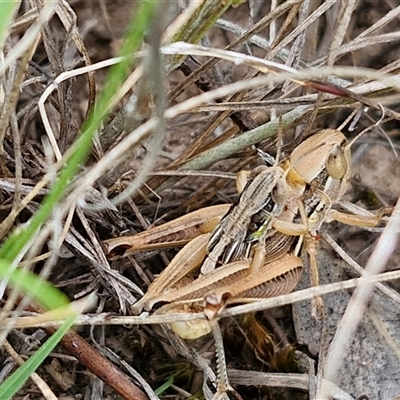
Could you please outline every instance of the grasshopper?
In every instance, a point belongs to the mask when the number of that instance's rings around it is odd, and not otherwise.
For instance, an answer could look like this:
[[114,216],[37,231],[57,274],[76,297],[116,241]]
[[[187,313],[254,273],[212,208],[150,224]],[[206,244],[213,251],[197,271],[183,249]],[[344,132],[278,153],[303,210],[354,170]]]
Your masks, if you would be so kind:
[[[361,226],[376,226],[381,216],[364,217],[339,212],[331,208],[343,197],[350,175],[351,145],[340,131],[327,128],[306,140],[293,150],[288,159],[273,167],[256,169],[243,191],[237,204],[211,207],[187,215],[179,219],[134,236],[109,240],[104,243],[108,255],[128,254],[143,249],[158,248],[186,244],[169,265],[150,287],[144,297],[133,306],[133,312],[137,313],[144,309],[150,312],[157,304],[168,303],[155,312],[168,312],[182,306],[202,308],[210,321],[215,321],[223,308],[232,303],[252,300],[289,292],[294,289],[301,275],[302,263],[298,256],[304,237],[312,269],[316,271],[315,250],[312,239],[323,223],[335,220]],[[216,324],[203,321],[201,329],[194,329],[192,324],[176,324],[171,327],[183,338],[194,338],[209,332]],[[182,287],[179,282],[200,267],[202,274]],[[318,283],[317,274],[312,272],[314,283]],[[223,264],[215,269],[217,263]]]
[[[150,287],[146,295],[132,308],[138,313],[146,303],[146,308],[151,309],[150,305],[163,293],[192,271],[202,265],[202,272],[209,273],[215,266],[218,257],[223,257],[223,264],[249,254],[250,244],[255,234],[248,231],[254,217],[265,211],[262,226],[267,233],[266,242],[267,257],[274,253],[274,248],[282,248],[287,252],[294,236],[313,236],[322,224],[333,220],[360,226],[374,226],[380,221],[380,216],[365,217],[341,213],[331,208],[332,204],[337,203],[345,192],[350,175],[350,144],[340,131],[329,129],[320,132],[301,143],[281,165],[270,168],[263,168],[246,186],[236,206],[226,205],[210,207],[196,211],[178,219],[133,236],[107,240],[103,242],[106,252],[110,257],[132,253],[141,250],[176,246],[189,243],[172,261],[165,271]],[[312,245],[309,252],[311,265],[315,267]],[[311,187],[311,195],[305,195],[306,187]],[[258,281],[257,274],[251,274],[256,285]],[[249,266],[255,266],[253,261]],[[212,235],[206,232],[213,231]]]

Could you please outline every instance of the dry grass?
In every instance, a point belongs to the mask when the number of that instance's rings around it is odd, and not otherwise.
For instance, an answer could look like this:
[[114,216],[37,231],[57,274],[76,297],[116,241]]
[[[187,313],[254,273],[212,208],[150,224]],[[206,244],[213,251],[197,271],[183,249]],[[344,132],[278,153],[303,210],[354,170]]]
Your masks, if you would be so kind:
[[[204,376],[215,379],[212,337],[186,343],[171,333],[165,325],[136,325],[128,329],[123,323],[144,322],[138,318],[122,319],[133,302],[173,257],[173,251],[143,253],[109,263],[100,245],[102,240],[138,231],[208,205],[233,202],[237,197],[232,174],[259,164],[256,148],[276,154],[275,137],[281,128],[284,132],[284,153],[288,155],[295,146],[318,129],[339,127],[353,110],[359,110],[356,121],[342,130],[350,138],[367,127],[371,130],[356,142],[352,151],[354,173],[361,178],[350,183],[346,199],[366,207],[394,206],[400,194],[399,174],[400,164],[395,152],[399,147],[399,30],[400,8],[391,0],[334,1],[287,0],[280,3],[252,1],[227,10],[213,26],[207,26],[219,11],[214,3],[199,17],[195,2],[185,10],[178,8],[184,1],[166,3],[149,31],[134,68],[109,103],[112,114],[105,120],[94,141],[92,151],[54,213],[22,258],[24,266],[43,274],[74,301],[96,290],[99,302],[87,318],[78,319],[79,335],[135,381],[150,398],[157,398],[153,391],[174,376],[174,382],[159,398],[199,398]],[[106,68],[120,60],[114,58],[134,6],[131,2],[60,1],[58,5],[24,0],[5,43],[0,64],[2,114],[0,136],[3,152],[0,158],[1,239],[33,216],[51,186],[95,101],[97,88],[102,88]],[[324,325],[310,318],[309,300],[316,291],[307,290],[254,305],[240,306],[227,310],[222,321],[231,383],[244,399],[322,399],[321,386],[330,392],[328,398],[394,400],[400,391],[400,366],[398,298],[396,291],[374,292],[371,284],[338,292],[339,285],[316,288],[324,293],[327,315]],[[330,224],[323,229],[319,258],[322,284],[330,284],[358,276],[337,253],[342,251],[373,274],[397,269],[396,242],[399,222],[397,210],[383,234]],[[97,377],[60,346],[37,371],[48,386],[46,390],[30,380],[15,398],[111,399],[120,397]],[[18,329],[18,315],[10,309],[2,317],[15,324],[2,331],[3,349],[0,359],[1,380],[14,365],[12,347],[24,359],[49,332],[40,328]],[[327,82],[338,89],[337,95],[315,90],[317,82]],[[4,290],[3,310],[7,310],[13,291]],[[205,47],[170,43],[177,41],[200,41]],[[340,246],[335,252],[327,244],[333,237]],[[47,25],[37,18],[45,13],[52,15]],[[161,316],[159,323],[183,316]],[[298,289],[308,286],[306,276]]]

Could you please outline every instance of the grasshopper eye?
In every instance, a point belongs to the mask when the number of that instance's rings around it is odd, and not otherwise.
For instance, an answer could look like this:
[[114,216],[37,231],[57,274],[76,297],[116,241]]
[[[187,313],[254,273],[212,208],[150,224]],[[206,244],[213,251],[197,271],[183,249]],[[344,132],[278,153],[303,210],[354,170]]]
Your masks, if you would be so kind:
[[326,170],[329,176],[335,179],[342,179],[345,175],[347,171],[348,167],[348,161],[342,148],[336,145],[329,155],[326,161]]

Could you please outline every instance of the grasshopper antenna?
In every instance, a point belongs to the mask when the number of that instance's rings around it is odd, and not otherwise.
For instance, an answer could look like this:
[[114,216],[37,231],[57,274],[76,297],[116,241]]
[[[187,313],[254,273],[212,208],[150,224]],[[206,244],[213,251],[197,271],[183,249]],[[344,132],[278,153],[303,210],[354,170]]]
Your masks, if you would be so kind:
[[[336,130],[342,131],[343,128],[354,118],[354,119],[349,128],[349,132],[350,131],[354,130],[355,125],[360,117],[361,112],[365,111],[365,108],[359,108],[354,110]],[[368,127],[359,133],[350,141],[346,147],[351,148],[355,141],[357,141],[362,135],[378,126],[383,120],[385,116],[385,112],[383,106],[379,104],[381,111],[381,117],[372,125]],[[397,152],[395,151],[392,143],[386,133],[386,132],[382,131],[388,140],[391,146],[394,151],[397,157]]]
[[[359,139],[362,135],[378,126],[383,120],[385,116],[385,112],[383,106],[379,104],[382,113],[380,118],[372,125],[366,128],[359,133],[351,140],[347,146],[347,147],[351,148],[351,147],[355,141]],[[386,134],[385,133],[387,139],[389,139],[390,144],[391,142],[389,138],[388,138]]]
[[[379,130],[383,135],[388,142],[391,148],[393,153],[396,158],[398,157],[398,154],[396,149],[392,141],[385,131],[382,127],[379,127],[379,125],[383,120],[385,116],[385,112],[383,106],[380,104],[378,104],[382,112],[382,114],[378,121],[377,121],[371,126],[367,128],[358,134],[349,144],[350,148],[354,142],[359,139],[360,135],[361,136],[369,130],[371,130],[378,126],[379,129]],[[371,121],[371,119],[367,114],[367,116]]]
[[337,130],[342,131],[343,127],[344,128],[351,120],[352,122],[350,126],[353,127],[350,129],[354,130],[355,124],[359,121],[361,114],[361,113],[366,109],[362,107],[358,107],[347,117],[337,129]]

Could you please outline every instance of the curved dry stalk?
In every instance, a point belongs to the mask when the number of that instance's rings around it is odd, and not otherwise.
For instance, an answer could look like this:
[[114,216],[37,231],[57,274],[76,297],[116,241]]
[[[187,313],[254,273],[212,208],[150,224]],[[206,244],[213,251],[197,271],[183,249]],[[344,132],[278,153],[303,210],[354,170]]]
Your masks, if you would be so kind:
[[[46,101],[51,94],[57,87],[61,82],[79,75],[95,71],[99,69],[107,67],[118,63],[122,61],[122,57],[116,57],[111,59],[107,60],[101,62],[76,69],[72,71],[67,71],[62,73],[57,76],[54,80],[45,90],[39,99],[38,106],[41,118],[44,125],[45,131],[48,137],[54,153],[58,162],[60,162],[63,158],[59,149],[58,144],[53,131],[44,105]],[[69,156],[68,150],[64,156],[65,158]],[[59,164],[60,168],[64,165],[65,161]]]

